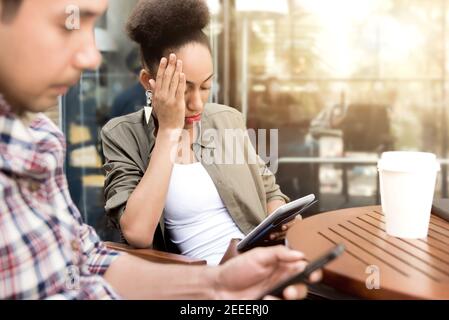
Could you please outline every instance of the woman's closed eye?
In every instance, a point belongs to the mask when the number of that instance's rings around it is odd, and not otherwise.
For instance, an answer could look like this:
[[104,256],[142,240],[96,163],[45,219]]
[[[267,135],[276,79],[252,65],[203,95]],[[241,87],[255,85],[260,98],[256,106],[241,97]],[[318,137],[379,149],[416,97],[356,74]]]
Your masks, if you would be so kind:
[[210,90],[212,86],[212,81],[211,83],[210,78],[208,81],[203,83],[200,87],[201,90]]
[[[207,91],[211,90],[211,87],[200,87],[200,91]],[[186,95],[187,95],[192,91],[188,89],[183,93]]]

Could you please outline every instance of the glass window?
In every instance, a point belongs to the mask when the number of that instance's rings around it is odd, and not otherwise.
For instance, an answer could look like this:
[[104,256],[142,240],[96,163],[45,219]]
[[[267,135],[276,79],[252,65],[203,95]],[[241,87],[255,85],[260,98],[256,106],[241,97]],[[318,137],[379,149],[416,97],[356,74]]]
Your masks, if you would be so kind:
[[[436,153],[444,162],[447,157],[447,0],[419,1],[374,0],[370,1],[346,0],[331,1],[319,0],[290,0],[271,2],[267,5],[261,5],[257,2],[237,0],[224,2],[235,3],[230,19],[236,24],[232,30],[234,63],[236,85],[231,92],[230,100],[246,114],[248,127],[279,129],[279,168],[277,176],[283,190],[295,198],[310,192],[317,194],[320,200],[319,211],[379,203],[376,162],[381,152],[388,150],[416,150]],[[444,165],[435,194],[447,196],[447,169]]]
[[103,125],[113,117],[136,111],[145,104],[145,93],[140,85],[137,77],[140,70],[140,60],[137,48],[131,42],[126,35],[124,26],[127,18],[137,1],[131,1],[111,0],[109,4],[109,8],[107,12],[98,23],[95,32],[97,45],[103,56],[102,64],[98,70],[84,73],[78,85],[71,89],[62,100],[62,115],[63,129],[67,137],[66,171],[71,194],[74,201],[80,210],[86,222],[95,227],[102,238],[114,240],[118,240],[118,235],[106,226],[104,207],[103,189],[104,177],[102,169],[103,161],[99,133]]
[[[293,198],[314,192],[319,199],[318,211],[379,203],[378,177],[375,164],[381,152],[388,150],[418,150],[436,153],[444,163],[435,194],[447,197],[448,134],[447,130],[448,70],[448,15],[447,0],[338,0],[334,1],[322,0],[208,0],[213,19],[207,30],[212,45],[215,75],[210,101],[226,104],[241,110],[245,116],[249,129],[278,129],[279,163],[276,175],[283,191]],[[103,238],[114,237],[104,227],[102,155],[98,138],[99,131],[109,118],[140,109],[145,102],[145,95],[137,80],[139,60],[136,48],[127,38],[124,29],[125,22],[136,1],[110,0],[108,12],[99,23],[96,32],[98,45],[103,55],[103,64],[97,71],[85,73],[79,83],[62,100],[62,124],[68,140],[67,164],[66,168],[72,195],[87,222],[96,227]]]

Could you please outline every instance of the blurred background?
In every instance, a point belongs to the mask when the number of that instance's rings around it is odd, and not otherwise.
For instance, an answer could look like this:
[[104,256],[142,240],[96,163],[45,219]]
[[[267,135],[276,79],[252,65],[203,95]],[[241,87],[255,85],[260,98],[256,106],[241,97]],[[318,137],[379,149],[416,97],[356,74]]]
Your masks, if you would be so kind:
[[[416,150],[436,153],[443,163],[435,195],[447,197],[448,119],[449,76],[447,46],[449,39],[448,0],[208,0],[213,21],[207,29],[214,53],[215,77],[210,101],[229,105],[243,112],[249,128],[262,129],[279,129],[279,161],[276,176],[283,191],[293,199],[313,192],[320,201],[309,214],[347,207],[379,204],[379,194],[376,161],[384,150]],[[101,127],[112,117],[136,111],[145,104],[145,93],[136,80],[140,67],[137,49],[127,38],[124,29],[126,20],[137,0],[110,0],[109,10],[98,23],[96,30],[97,44],[103,55],[103,64],[97,71],[85,73],[79,83],[62,98],[60,105],[51,115],[67,135],[68,150],[66,167],[71,194],[88,224],[93,225],[103,239],[114,240],[116,236],[105,227],[101,146],[98,138]]]

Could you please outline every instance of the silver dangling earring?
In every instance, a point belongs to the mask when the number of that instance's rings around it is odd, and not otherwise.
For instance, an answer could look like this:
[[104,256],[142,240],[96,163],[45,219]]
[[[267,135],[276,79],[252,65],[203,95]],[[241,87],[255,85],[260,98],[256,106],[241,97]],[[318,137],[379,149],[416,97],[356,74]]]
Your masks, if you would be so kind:
[[153,95],[152,91],[148,90],[146,92],[146,105],[144,108],[145,112],[145,116],[148,124],[152,113],[153,108],[152,105],[152,101]]
[[153,95],[152,91],[148,90],[146,92],[146,99],[147,97],[146,101],[147,105],[145,106],[150,107],[152,106],[152,101]]

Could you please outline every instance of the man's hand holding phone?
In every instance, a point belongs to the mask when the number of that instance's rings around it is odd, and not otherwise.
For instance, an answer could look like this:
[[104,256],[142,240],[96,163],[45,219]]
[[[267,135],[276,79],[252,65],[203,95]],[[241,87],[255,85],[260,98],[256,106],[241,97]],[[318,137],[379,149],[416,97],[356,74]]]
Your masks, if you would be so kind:
[[302,271],[290,278],[282,282],[262,295],[260,299],[272,298],[279,297],[277,298],[296,299],[300,296],[304,298],[307,293],[307,288],[306,284],[316,282],[321,279],[322,274],[320,269],[344,253],[345,247],[343,244],[339,244],[322,256],[308,264]]

